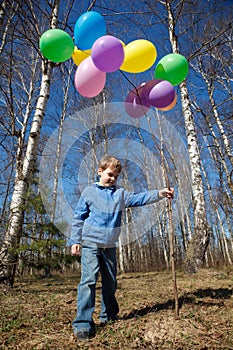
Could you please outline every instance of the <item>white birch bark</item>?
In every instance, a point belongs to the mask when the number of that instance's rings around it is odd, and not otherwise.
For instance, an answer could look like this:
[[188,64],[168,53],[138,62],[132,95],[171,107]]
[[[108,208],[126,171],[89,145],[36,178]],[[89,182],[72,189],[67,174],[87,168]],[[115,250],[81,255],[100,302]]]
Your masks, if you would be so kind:
[[185,126],[191,167],[192,189],[193,195],[194,217],[194,233],[187,249],[185,261],[186,269],[191,272],[195,272],[198,268],[202,266],[204,259],[206,249],[208,245],[209,239],[209,234],[207,225],[206,212],[203,184],[202,180],[200,162],[200,157],[196,134],[194,122],[192,114],[188,97],[188,93],[186,83],[182,82],[180,87],[181,89],[181,96],[183,113],[185,121]]
[[125,272],[124,259],[124,246],[121,245],[121,237],[119,237],[119,250],[118,248],[119,256],[118,255],[119,269],[122,274],[123,273]]
[[[13,286],[18,256],[17,251],[19,246],[20,236],[22,229],[24,214],[23,206],[24,202],[24,197],[30,181],[30,177],[34,169],[36,158],[39,139],[45,110],[50,90],[50,81],[52,73],[52,63],[44,60],[42,60],[42,74],[40,90],[34,115],[32,122],[25,155],[23,155],[18,160],[21,166],[17,169],[12,197],[10,207],[10,215],[7,229],[4,238],[0,253],[0,282],[8,286]],[[51,18],[51,28],[55,28],[57,21],[57,14],[59,3],[59,1],[57,0],[55,4]],[[17,154],[22,154],[18,148]]]
[[67,110],[68,98],[68,93],[70,85],[71,75],[71,70],[72,68],[70,67],[68,72],[68,76],[66,84],[64,91],[64,99],[61,117],[60,120],[58,135],[58,139],[56,153],[56,157],[54,173],[53,195],[51,221],[54,222],[56,209],[57,197],[57,191],[59,178],[58,178],[60,163],[61,152],[62,152],[61,148],[63,131],[63,127],[66,114]]
[[[192,189],[193,195],[194,217],[194,233],[187,249],[185,261],[185,268],[190,272],[196,272],[198,268],[202,266],[204,261],[205,253],[209,240],[209,234],[207,225],[206,212],[203,184],[201,174],[200,157],[195,127],[190,105],[187,86],[184,80],[180,85],[182,108],[185,124],[186,133],[191,167]],[[173,15],[170,1],[166,1],[166,6],[168,15],[169,29],[169,35],[173,53],[179,53],[178,46],[178,41],[175,32],[175,20]]]
[[[220,156],[221,162],[225,171],[228,185],[230,190],[231,190],[233,196],[233,187],[231,181],[231,175],[229,171],[223,154],[222,150],[218,141],[218,139],[208,117],[207,116],[206,121],[211,132],[211,134],[214,140],[214,143],[217,149]],[[233,165],[233,159],[229,158]],[[228,140],[228,139],[225,134],[225,139]],[[217,110],[216,113],[217,115]]]
[[22,162],[22,170],[16,174],[14,189],[10,206],[10,216],[7,231],[6,231],[2,248],[0,252],[0,264],[1,268],[0,277],[0,281],[5,281],[12,286],[14,281],[14,277],[17,260],[17,249],[19,245],[20,235],[22,227],[24,213],[23,212],[24,196],[27,190],[30,176],[36,159],[37,146],[38,144],[44,113],[49,93],[50,83],[50,79],[52,71],[51,64],[43,62],[42,65],[42,79],[39,99],[38,100],[35,113],[31,127],[30,134],[28,141],[26,153]]
[[200,69],[199,71],[203,78],[206,84],[210,102],[211,104],[213,115],[219,130],[220,138],[223,142],[225,149],[226,150],[222,150],[221,146],[218,140],[218,136],[215,131],[208,115],[206,115],[202,109],[198,107],[196,103],[193,104],[194,108],[200,112],[201,112],[204,117],[209,128],[214,141],[214,143],[218,151],[224,170],[226,174],[227,182],[230,190],[233,194],[233,187],[231,177],[231,171],[227,165],[226,159],[228,158],[230,162],[231,166],[233,166],[233,152],[228,138],[226,134],[224,129],[223,124],[220,119],[219,116],[215,101],[213,97],[214,91],[214,87],[210,83],[205,73]]
[[206,73],[202,70],[200,70],[200,72],[206,84],[210,102],[215,120],[219,130],[219,132],[223,141],[225,148],[226,153],[232,166],[233,166],[233,151],[228,138],[225,132],[223,124],[219,116],[214,97],[214,84],[211,84]]
[[[159,223],[158,228],[158,232],[160,237],[163,250],[163,254],[167,270],[168,268],[169,270],[169,262],[167,250],[165,242],[165,238],[162,230],[162,223]],[[158,249],[160,249],[159,247]],[[167,244],[168,246],[168,243]]]
[[202,169],[205,179],[206,179],[207,187],[211,203],[212,203],[212,205],[217,217],[221,235],[223,240],[225,253],[225,256],[228,264],[232,265],[232,261],[230,255],[228,246],[226,234],[222,223],[222,219],[217,206],[213,197],[211,189],[206,172],[204,167],[202,164]]
[[[0,56],[1,54],[3,49],[6,44],[6,41],[7,33],[9,29],[11,22],[11,21],[13,18],[18,9],[19,5],[19,4],[10,3],[9,1],[3,0],[0,6],[0,24],[2,31],[2,35],[0,45]],[[8,13],[7,18],[7,19],[4,23],[6,12]]]

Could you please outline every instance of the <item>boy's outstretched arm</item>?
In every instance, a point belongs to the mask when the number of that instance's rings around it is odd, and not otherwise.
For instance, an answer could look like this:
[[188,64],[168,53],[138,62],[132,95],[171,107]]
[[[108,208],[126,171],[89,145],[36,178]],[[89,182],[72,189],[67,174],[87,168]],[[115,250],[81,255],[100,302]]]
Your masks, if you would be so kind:
[[174,188],[163,188],[165,189],[158,190],[154,190],[137,193],[132,192],[124,191],[124,195],[125,207],[133,207],[146,205],[155,203],[162,199],[163,198],[169,198],[169,199],[173,198],[174,192]]
[[159,197],[162,198],[173,198],[174,194],[174,188],[165,188],[160,190],[159,191]]

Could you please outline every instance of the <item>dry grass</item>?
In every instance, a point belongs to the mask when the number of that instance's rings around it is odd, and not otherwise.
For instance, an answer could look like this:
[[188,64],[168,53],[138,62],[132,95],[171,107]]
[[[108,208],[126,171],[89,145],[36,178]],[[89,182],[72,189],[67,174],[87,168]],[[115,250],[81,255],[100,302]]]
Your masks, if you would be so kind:
[[[18,280],[12,294],[8,296],[1,296],[1,308],[0,349],[53,349],[59,350],[88,349],[92,350],[103,349],[200,349],[233,349],[233,299],[232,295],[233,277],[233,270],[206,270],[201,270],[195,275],[187,275],[180,271],[177,275],[177,280],[180,304],[180,318],[175,320],[173,306],[173,295],[171,277],[169,272],[161,272],[125,274],[118,277],[119,286],[117,295],[121,310],[119,316],[119,320],[102,328],[99,325],[95,338],[89,341],[80,343],[72,334],[71,322],[75,315],[76,307],[76,286],[79,278],[75,276],[58,276],[52,279],[37,279]],[[100,282],[97,289],[97,297],[95,319],[98,326],[98,312],[100,308]]]

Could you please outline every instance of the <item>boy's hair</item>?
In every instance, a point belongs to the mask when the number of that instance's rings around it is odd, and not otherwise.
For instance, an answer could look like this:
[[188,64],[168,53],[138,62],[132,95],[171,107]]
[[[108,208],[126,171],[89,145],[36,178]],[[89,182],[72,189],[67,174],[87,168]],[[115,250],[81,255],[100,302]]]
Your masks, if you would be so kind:
[[121,162],[117,158],[113,156],[108,155],[106,156],[105,156],[100,160],[98,164],[98,168],[100,168],[104,170],[108,168],[109,166],[112,169],[117,169],[119,172],[120,174],[122,167]]

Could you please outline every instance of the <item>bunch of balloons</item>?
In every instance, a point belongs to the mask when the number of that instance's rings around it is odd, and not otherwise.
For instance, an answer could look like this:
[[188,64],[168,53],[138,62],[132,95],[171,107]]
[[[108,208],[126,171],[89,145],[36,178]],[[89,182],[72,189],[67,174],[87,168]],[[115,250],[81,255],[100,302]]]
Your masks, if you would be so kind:
[[[96,96],[103,90],[106,80],[106,74],[120,70],[131,73],[141,73],[153,66],[157,56],[157,52],[155,46],[148,40],[140,39],[133,41],[126,45],[119,39],[111,35],[106,35],[106,25],[103,17],[98,13],[94,11],[90,11],[82,14],[76,22],[74,29],[74,40],[65,31],[58,29],[51,29],[44,32],[40,39],[39,47],[42,53],[46,58],[54,62],[63,62],[71,58],[77,66],[74,79],[76,89],[82,96],[91,98]],[[151,105],[163,110],[169,110],[176,104],[176,94],[173,86],[179,84],[186,76],[188,72],[188,67],[187,60],[182,56],[178,54],[171,54],[162,58],[157,65],[154,74],[155,79],[141,85],[129,93],[126,99],[126,110],[129,115],[136,118],[144,115]]]
[[176,105],[177,97],[174,87],[179,84],[186,78],[188,71],[188,63],[185,57],[179,54],[172,53],[165,56],[160,60],[156,66],[154,74],[154,79],[144,83],[130,91],[126,99],[126,111],[131,117],[138,118],[144,116],[151,106],[155,107],[160,110],[165,111],[171,110]]

